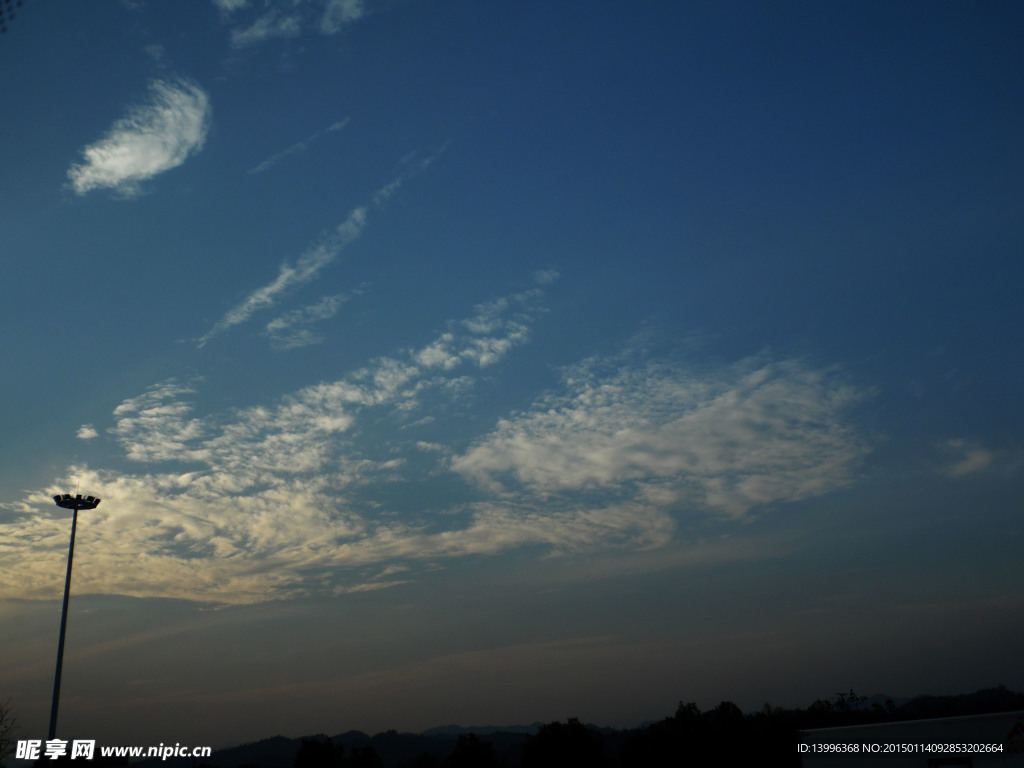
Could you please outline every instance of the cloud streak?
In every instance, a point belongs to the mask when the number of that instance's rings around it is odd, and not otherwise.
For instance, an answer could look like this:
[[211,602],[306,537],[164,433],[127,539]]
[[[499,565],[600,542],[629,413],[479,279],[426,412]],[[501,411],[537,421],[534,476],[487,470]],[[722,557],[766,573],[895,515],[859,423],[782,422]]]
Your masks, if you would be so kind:
[[[236,326],[243,324],[259,311],[273,306],[293,289],[310,282],[318,276],[321,270],[336,260],[345,249],[361,235],[368,222],[369,205],[354,208],[345,220],[313,246],[308,249],[293,263],[287,261],[280,266],[278,276],[269,283],[252,291],[240,302],[232,308],[208,331],[196,341],[198,347],[203,347],[212,339]],[[447,146],[442,146],[439,150],[421,159],[410,158],[403,173],[373,192],[370,205],[380,208],[392,197],[404,182],[427,169],[445,150]]]
[[251,292],[238,304],[227,312],[208,332],[198,339],[197,346],[202,348],[213,338],[236,326],[245,322],[258,311],[272,307],[283,294],[314,279],[322,269],[334,261],[346,247],[359,237],[367,223],[367,210],[364,206],[353,209],[345,220],[319,242],[304,253],[293,263],[285,262],[279,269],[278,275],[273,281]]
[[211,109],[209,96],[194,82],[181,78],[173,80],[160,79],[150,82],[149,100],[130,109],[127,115],[116,122],[103,138],[82,150],[84,161],[71,166],[67,173],[71,187],[76,194],[83,195],[95,189],[112,189],[123,197],[132,197],[141,193],[141,183],[183,164],[186,159],[202,149],[210,125]]
[[305,151],[314,142],[327,133],[341,131],[349,122],[349,117],[333,124],[327,128],[313,133],[305,139],[262,161],[247,172],[251,174],[261,173],[269,169],[291,155]]

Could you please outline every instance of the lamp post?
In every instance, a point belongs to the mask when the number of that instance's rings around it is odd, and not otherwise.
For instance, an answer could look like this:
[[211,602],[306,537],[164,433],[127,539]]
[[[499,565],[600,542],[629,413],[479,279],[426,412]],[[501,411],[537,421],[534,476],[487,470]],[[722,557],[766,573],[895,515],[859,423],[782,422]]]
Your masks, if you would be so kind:
[[78,511],[95,509],[100,504],[100,499],[88,495],[84,499],[80,493],[74,496],[66,493],[53,496],[57,505],[62,508],[73,510],[73,518],[63,600],[55,677],[52,700],[48,739],[53,740],[55,736],[61,680],[68,608],[73,558]]

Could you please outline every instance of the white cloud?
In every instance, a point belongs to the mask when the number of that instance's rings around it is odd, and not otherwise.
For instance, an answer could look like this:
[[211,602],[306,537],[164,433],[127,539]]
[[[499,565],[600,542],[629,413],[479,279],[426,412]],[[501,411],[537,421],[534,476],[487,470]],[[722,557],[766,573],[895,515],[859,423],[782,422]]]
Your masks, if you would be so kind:
[[450,370],[466,359],[482,369],[498,362],[514,347],[527,342],[529,326],[537,314],[542,311],[539,301],[543,294],[540,289],[533,289],[477,305],[473,316],[455,324],[431,343],[415,353],[415,360],[423,367]]
[[[510,415],[466,448],[443,443],[436,426],[474,381],[475,374],[527,340],[527,331],[543,310],[541,289],[535,288],[480,304],[469,318],[451,322],[425,345],[375,359],[341,379],[304,387],[270,404],[201,416],[194,405],[201,382],[164,381],[116,406],[111,431],[134,470],[70,468],[64,479],[10,507],[14,518],[0,524],[0,598],[52,599],[59,593],[68,533],[66,519],[49,498],[76,479],[104,504],[79,518],[80,555],[76,556],[76,589],[82,592],[177,598],[216,603],[244,603],[383,588],[407,581],[444,558],[494,554],[529,545],[548,553],[664,547],[675,539],[680,516],[712,513],[736,518],[760,505],[806,498],[847,484],[867,447],[844,417],[859,395],[835,374],[792,361],[751,360],[700,374],[668,361],[588,360],[566,371],[562,390],[539,399],[528,412]],[[401,516],[388,499],[418,497],[426,480],[457,484],[464,502]]]
[[494,493],[528,491],[543,499],[591,491],[611,491],[625,499],[666,508],[687,505],[739,517],[758,505],[806,498],[847,484],[866,446],[844,422],[844,412],[859,395],[824,372],[811,369],[796,361],[777,363],[746,362],[699,377],[676,365],[616,366],[593,359],[566,372],[564,393],[543,398],[527,413],[500,421],[494,431],[452,462],[452,468]]
[[231,38],[233,47],[240,48],[252,46],[274,39],[300,36],[304,30],[314,28],[324,35],[338,34],[368,14],[365,2],[361,0],[319,0],[315,2],[301,2],[297,0],[265,0],[256,8],[247,0],[213,0],[225,22],[232,25]]
[[84,424],[79,429],[76,435],[78,439],[89,440],[98,437],[98,433],[91,424]]
[[[383,587],[399,583],[384,577],[436,557],[495,552],[516,542],[549,543],[553,538],[536,515],[494,508],[468,510],[474,522],[464,527],[453,517],[453,528],[429,532],[425,522],[380,515],[373,488],[398,482],[407,470],[407,456],[433,464],[450,450],[403,435],[402,428],[430,390],[442,399],[458,397],[467,376],[451,377],[423,351],[442,343],[459,366],[479,365],[474,345],[486,338],[492,348],[511,349],[522,337],[502,345],[508,330],[491,312],[491,336],[467,333],[457,321],[424,347],[376,359],[343,379],[302,388],[274,404],[197,417],[193,401],[199,382],[164,381],[115,407],[111,431],[127,459],[143,469],[131,472],[73,467],[64,480],[16,505],[19,519],[0,525],[0,597],[49,598],[57,585],[68,531],[49,498],[75,478],[104,500],[99,509],[80,519],[81,566],[76,565],[76,588],[84,592],[184,598],[200,601],[242,603],[296,596],[317,589],[342,592]],[[531,291],[497,302],[518,318],[516,328],[538,312],[539,295]],[[365,429],[390,413],[391,434],[383,442]],[[579,541],[599,539],[597,523],[580,520],[575,536]],[[566,517],[556,529],[567,531],[574,524]]]
[[117,421],[113,433],[125,448],[127,459],[144,462],[205,458],[205,452],[187,447],[203,435],[204,426],[200,419],[188,418],[193,406],[180,398],[195,391],[191,386],[181,384],[175,380],[170,380],[152,387],[140,396],[123,401],[113,412]]
[[320,24],[320,30],[325,34],[334,34],[339,32],[345,27],[365,16],[366,12],[363,0],[328,0]]
[[72,166],[67,173],[75,194],[83,195],[94,189],[110,188],[127,197],[140,193],[140,183],[182,164],[190,156],[202,148],[209,128],[211,111],[209,96],[197,85],[185,79],[151,81],[149,101],[130,110],[128,115],[115,123],[106,136],[83,150],[84,162]]
[[231,34],[232,47],[241,48],[259,44],[270,39],[296,37],[301,34],[301,26],[299,18],[294,15],[280,16],[277,11],[272,10],[257,19],[247,27],[233,30]]

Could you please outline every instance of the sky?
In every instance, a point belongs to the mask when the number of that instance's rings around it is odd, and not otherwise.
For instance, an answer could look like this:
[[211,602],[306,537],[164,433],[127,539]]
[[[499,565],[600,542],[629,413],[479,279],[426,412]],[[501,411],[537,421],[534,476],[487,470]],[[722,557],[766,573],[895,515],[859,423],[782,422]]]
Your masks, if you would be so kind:
[[580,720],[621,728],[670,715],[678,703],[801,706],[842,691],[908,696],[1024,686],[1024,457],[1023,62],[1024,8],[1017,2],[517,2],[449,0],[128,0],[61,4],[24,0],[0,37],[0,342],[6,369],[0,393],[0,689],[28,738],[46,738],[71,518],[51,496],[76,491],[103,499],[79,516],[57,735],[109,744],[237,744],[271,736]]

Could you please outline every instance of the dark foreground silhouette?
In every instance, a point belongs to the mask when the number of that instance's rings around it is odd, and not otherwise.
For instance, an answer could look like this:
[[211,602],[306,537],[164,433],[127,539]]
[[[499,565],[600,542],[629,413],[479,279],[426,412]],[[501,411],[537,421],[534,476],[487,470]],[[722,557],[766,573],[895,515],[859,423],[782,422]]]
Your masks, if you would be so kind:
[[671,716],[635,729],[619,730],[586,725],[575,718],[527,727],[474,729],[440,728],[420,734],[403,734],[392,730],[372,736],[354,730],[332,737],[321,735],[295,739],[279,737],[216,752],[206,761],[152,759],[131,764],[133,768],[370,768],[632,768],[652,768],[721,765],[801,766],[797,750],[799,731],[807,729],[1024,710],[1024,694],[1000,687],[957,696],[922,696],[900,703],[878,696],[869,700],[851,691],[816,701],[804,709],[785,709],[765,704],[761,711],[746,714],[729,701],[703,712],[693,703],[681,703]]

